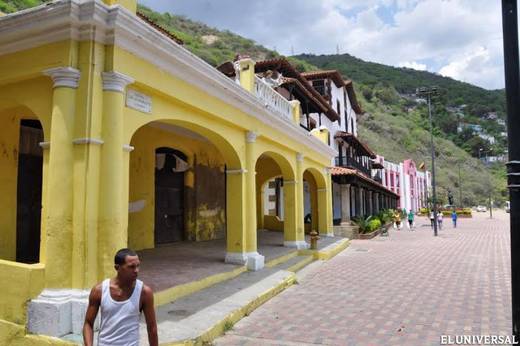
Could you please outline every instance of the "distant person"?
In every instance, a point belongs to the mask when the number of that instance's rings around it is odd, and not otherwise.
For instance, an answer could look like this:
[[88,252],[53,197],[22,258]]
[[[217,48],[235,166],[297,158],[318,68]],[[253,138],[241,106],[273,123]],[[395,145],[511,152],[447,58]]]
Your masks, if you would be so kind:
[[438,212],[437,217],[437,221],[439,229],[442,229],[443,217],[443,216],[442,212]]
[[399,230],[400,230],[401,226],[401,215],[399,211],[396,211],[394,214],[394,224],[396,229]]
[[458,216],[455,210],[453,210],[451,216],[451,218],[453,223],[453,227],[456,228],[457,226],[457,222]]
[[412,232],[413,231],[414,215],[413,211],[411,209],[410,212],[408,214],[408,220],[409,228]]
[[117,273],[116,277],[107,279],[95,286],[91,291],[83,329],[84,346],[92,346],[94,337],[94,324],[99,308],[101,312],[101,320],[97,346],[139,346],[139,325],[140,313],[144,312],[147,326],[149,346],[158,346],[158,339],[152,289],[137,279],[140,264],[139,257],[132,249],[121,249],[116,254],[114,260]]
[[433,211],[431,211],[430,214],[431,228],[434,228],[435,216]]

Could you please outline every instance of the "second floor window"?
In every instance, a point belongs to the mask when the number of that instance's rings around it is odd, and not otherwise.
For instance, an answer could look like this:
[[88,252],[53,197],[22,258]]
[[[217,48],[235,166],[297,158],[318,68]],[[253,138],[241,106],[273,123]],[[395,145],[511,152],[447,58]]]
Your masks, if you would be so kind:
[[338,118],[338,124],[341,125],[341,113],[340,102],[341,101],[337,100],[337,113],[339,117]]

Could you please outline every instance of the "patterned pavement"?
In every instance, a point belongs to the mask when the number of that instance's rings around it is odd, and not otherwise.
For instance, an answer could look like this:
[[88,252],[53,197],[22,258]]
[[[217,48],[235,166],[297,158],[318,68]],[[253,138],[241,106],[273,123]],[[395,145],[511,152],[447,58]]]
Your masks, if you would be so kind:
[[459,228],[453,230],[450,220],[446,219],[438,237],[434,239],[429,220],[418,218],[415,233],[405,229],[390,232],[390,237],[378,237],[371,240],[354,240],[350,247],[332,259],[310,270],[300,282],[269,301],[238,323],[222,337],[214,341],[218,345],[440,345],[440,335],[510,335],[511,318],[509,225],[508,214],[498,211],[491,220],[488,213],[475,213],[473,219],[459,219]]

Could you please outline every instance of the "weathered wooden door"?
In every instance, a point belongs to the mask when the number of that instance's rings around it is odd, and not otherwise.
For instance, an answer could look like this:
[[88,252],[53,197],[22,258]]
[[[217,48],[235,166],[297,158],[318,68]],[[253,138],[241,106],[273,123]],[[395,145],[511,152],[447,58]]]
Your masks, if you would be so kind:
[[164,149],[160,151],[160,148],[157,153],[165,156],[163,158],[164,161],[162,167],[156,167],[155,174],[155,244],[161,244],[184,240],[184,172],[175,172],[176,160],[172,152]]
[[23,120],[21,124],[19,147],[18,164],[17,203],[17,226],[16,249],[16,261],[26,263],[39,263],[40,235],[41,213],[42,185],[42,172],[43,160],[42,151],[38,143],[43,141],[43,131],[38,121]]

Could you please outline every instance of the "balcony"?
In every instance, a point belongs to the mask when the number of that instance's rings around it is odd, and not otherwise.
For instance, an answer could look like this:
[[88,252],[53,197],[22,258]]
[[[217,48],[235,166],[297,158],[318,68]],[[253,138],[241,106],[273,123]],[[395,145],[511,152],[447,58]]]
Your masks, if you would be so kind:
[[344,157],[335,157],[335,166],[352,168],[357,170],[366,176],[370,178],[371,178],[371,170],[368,166],[364,165],[363,164],[352,157],[346,156],[342,156]]
[[276,91],[270,85],[259,78],[255,75],[255,95],[262,100],[266,107],[284,119],[292,122],[292,110],[291,103]]
[[378,169],[372,176],[372,179],[377,182],[381,184],[383,183],[382,177],[382,173],[381,170]]

